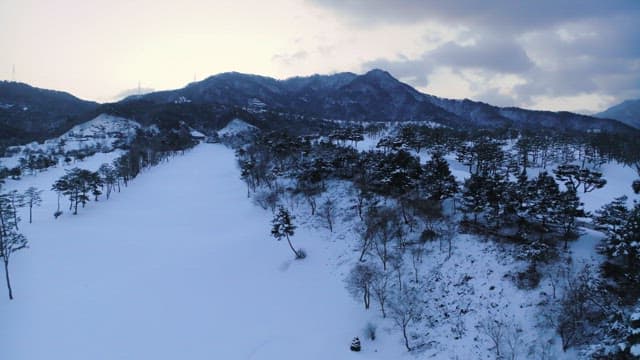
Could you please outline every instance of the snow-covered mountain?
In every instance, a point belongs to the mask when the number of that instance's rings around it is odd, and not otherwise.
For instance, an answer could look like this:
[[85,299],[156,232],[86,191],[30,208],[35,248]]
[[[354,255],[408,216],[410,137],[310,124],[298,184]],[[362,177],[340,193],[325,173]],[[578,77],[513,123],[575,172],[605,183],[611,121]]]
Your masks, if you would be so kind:
[[633,100],[627,100],[621,103],[611,107],[604,111],[596,114],[593,116],[601,118],[614,119],[634,127],[640,129],[640,99]]
[[132,99],[125,99],[117,107],[140,106],[144,101],[150,109],[158,106],[187,101],[194,104],[213,104],[220,106],[258,111],[269,110],[280,113],[303,115],[325,119],[356,121],[389,121],[394,122],[417,121],[433,122],[452,127],[492,128],[510,126],[518,128],[546,128],[565,131],[600,131],[619,132],[634,131],[630,127],[617,121],[564,112],[534,111],[511,107],[503,108],[469,100],[454,100],[440,98],[421,93],[410,86],[397,80],[386,71],[375,69],[361,75],[350,73],[340,73],[332,75],[319,75],[278,80],[268,77],[231,72],[213,76],[199,82],[192,83],[181,89],[153,93]]

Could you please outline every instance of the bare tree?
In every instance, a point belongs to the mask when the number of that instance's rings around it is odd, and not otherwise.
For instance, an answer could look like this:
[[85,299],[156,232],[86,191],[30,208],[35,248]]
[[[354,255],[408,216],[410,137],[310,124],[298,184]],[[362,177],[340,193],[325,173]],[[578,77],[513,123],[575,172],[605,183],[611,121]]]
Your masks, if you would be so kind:
[[489,316],[479,322],[477,326],[477,329],[491,340],[497,358],[501,358],[502,354],[502,345],[507,332],[507,327],[505,323],[502,319],[496,318],[492,316]]
[[32,223],[32,208],[35,206],[40,206],[42,202],[41,195],[43,191],[38,189],[34,187],[29,187],[24,194],[24,198],[26,203],[29,207],[29,223]]
[[335,220],[335,203],[331,198],[327,198],[326,200],[321,206],[320,212],[322,217],[326,220],[328,228],[329,228],[330,232],[333,232],[333,227]]
[[418,284],[419,282],[419,266],[422,262],[423,257],[424,253],[424,248],[423,243],[419,243],[413,245],[410,251],[411,255],[412,265],[414,272],[415,279],[415,283]]
[[405,286],[402,290],[397,292],[395,296],[391,298],[389,303],[390,315],[394,322],[402,332],[406,349],[409,351],[413,351],[409,340],[408,332],[411,324],[414,324],[419,321],[422,315],[422,305],[420,300],[419,293],[416,288]]
[[13,224],[16,230],[20,230],[18,224],[20,220],[18,216],[18,208],[24,207],[25,203],[24,196],[16,190],[12,190],[8,195],[9,203],[12,209],[12,215],[14,218]]
[[402,226],[401,221],[396,210],[389,207],[372,207],[367,213],[365,221],[366,230],[366,236],[372,239],[372,245],[383,266],[383,270],[387,270],[387,264],[391,255],[391,244],[393,240],[402,236]]
[[365,309],[369,309],[371,296],[371,288],[374,276],[375,276],[375,270],[367,264],[358,263],[351,270],[346,280],[347,289],[355,298],[362,296]]
[[382,271],[381,272],[379,268],[374,270],[374,271],[371,283],[371,288],[380,307],[383,318],[386,318],[385,304],[389,295],[389,276],[388,272]]
[[440,232],[440,249],[442,252],[442,241],[446,242],[447,246],[447,260],[452,257],[453,246],[453,242],[458,232],[458,223],[454,219],[450,217],[446,217],[443,222],[442,229]]

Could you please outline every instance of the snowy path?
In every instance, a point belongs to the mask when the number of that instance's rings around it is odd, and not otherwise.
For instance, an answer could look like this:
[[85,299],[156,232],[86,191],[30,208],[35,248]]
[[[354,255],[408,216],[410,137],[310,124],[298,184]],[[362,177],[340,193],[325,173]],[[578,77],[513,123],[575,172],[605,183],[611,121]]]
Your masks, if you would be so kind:
[[[364,312],[346,293],[340,275],[331,273],[327,243],[303,230],[293,238],[294,244],[307,250],[310,256],[302,261],[294,261],[286,243],[278,243],[269,236],[271,214],[251,204],[246,197],[246,188],[239,178],[232,151],[221,146],[204,144],[143,174],[119,194],[109,200],[91,204],[76,216],[66,214],[54,221],[51,215],[55,209],[55,196],[48,193],[44,207],[36,210],[34,224],[23,223],[24,231],[31,243],[31,248],[16,254],[11,263],[16,300],[9,302],[3,287],[0,300],[0,358],[10,360],[62,359],[67,360],[132,359],[343,359],[372,357],[348,352],[348,344],[353,336],[360,334],[366,320]],[[57,169],[7,186],[24,187],[33,183],[46,190],[63,170]]]

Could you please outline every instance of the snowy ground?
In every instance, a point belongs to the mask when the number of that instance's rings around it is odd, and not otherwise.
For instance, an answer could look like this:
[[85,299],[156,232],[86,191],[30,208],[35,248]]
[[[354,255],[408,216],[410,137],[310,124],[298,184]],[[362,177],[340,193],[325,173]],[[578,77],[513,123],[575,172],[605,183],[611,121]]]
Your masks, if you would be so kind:
[[[252,204],[239,177],[232,151],[220,145],[204,145],[144,173],[108,201],[93,202],[75,216],[66,213],[54,221],[55,195],[49,191],[43,207],[34,210],[34,224],[22,223],[23,231],[30,241],[30,248],[15,254],[11,262],[15,299],[9,302],[4,293],[0,301],[0,347],[4,358],[13,360],[52,359],[300,359],[345,359],[354,358],[387,359],[402,353],[400,339],[395,336],[386,336],[385,352],[376,353],[365,341],[363,354],[352,353],[347,349],[353,336],[361,335],[368,316],[347,294],[340,275],[329,261],[331,245],[312,232],[300,231],[293,239],[295,245],[306,249],[310,257],[302,261],[293,260],[286,243],[278,243],[269,236],[271,214]],[[26,177],[18,183],[8,182],[7,188],[35,185],[46,190],[63,169],[52,169],[33,177]],[[104,157],[86,160],[84,167],[95,168],[104,162]]]
[[[353,237],[358,236],[345,210],[338,216],[341,220],[332,234],[324,228],[320,218],[309,218],[303,202],[288,205],[296,209],[298,229],[292,243],[306,250],[308,258],[294,261],[286,242],[279,243],[269,236],[271,212],[263,210],[246,197],[246,186],[241,182],[232,151],[220,145],[204,144],[144,173],[108,201],[92,202],[75,217],[68,212],[55,221],[56,195],[47,189],[65,171],[58,167],[18,181],[7,181],[6,188],[23,190],[33,185],[46,190],[44,207],[34,209],[34,224],[22,223],[22,229],[30,241],[30,248],[15,254],[10,265],[16,300],[9,302],[4,292],[0,298],[0,346],[3,359],[110,359],[382,359],[415,358],[404,350],[400,333],[389,320],[382,320],[374,303],[368,312],[345,291],[343,279],[357,258]],[[553,335],[535,328],[536,307],[541,291],[550,291],[544,279],[540,290],[519,291],[505,275],[514,269],[509,246],[481,241],[472,236],[459,236],[454,242],[453,256],[449,260],[434,242],[428,250],[424,274],[434,268],[439,274],[434,307],[439,323],[429,331],[428,345],[417,358],[452,359],[493,358],[490,341],[475,329],[478,322],[490,316],[511,318],[514,325],[522,329],[520,359],[530,358],[529,350]],[[605,169],[609,186],[588,195],[608,202],[622,190],[629,193],[627,168]],[[600,233],[589,231],[570,247],[575,258],[589,262]],[[115,158],[117,154],[98,154],[74,166],[92,169]],[[366,340],[362,330],[369,321],[379,326],[376,342]],[[354,335],[363,340],[363,352],[358,354],[347,350]],[[575,358],[575,354],[560,353],[556,342],[553,358]],[[344,202],[349,198],[341,187],[332,195]],[[464,167],[452,163],[455,175],[465,177]],[[458,340],[451,330],[461,325],[466,329]],[[454,315],[465,304],[472,310],[463,316]],[[364,141],[357,148],[367,149],[374,143]]]

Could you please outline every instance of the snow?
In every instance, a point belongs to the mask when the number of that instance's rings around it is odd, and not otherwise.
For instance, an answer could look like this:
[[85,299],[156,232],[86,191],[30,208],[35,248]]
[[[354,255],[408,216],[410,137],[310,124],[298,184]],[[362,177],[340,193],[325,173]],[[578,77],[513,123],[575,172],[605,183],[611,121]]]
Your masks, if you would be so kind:
[[600,208],[604,205],[614,200],[614,198],[626,195],[629,199],[627,205],[631,206],[634,200],[640,202],[640,195],[633,192],[631,185],[633,181],[638,178],[638,173],[632,168],[615,162],[604,164],[600,170],[603,174],[603,178],[607,179],[607,183],[604,187],[585,194],[580,192],[578,195],[585,204],[585,210],[592,212]]
[[205,136],[202,132],[195,130],[192,129],[190,132],[190,135],[195,138],[204,138]]
[[[298,227],[292,241],[296,248],[304,248],[309,257],[296,261],[285,242],[277,242],[269,235],[272,213],[262,209],[246,197],[246,186],[240,179],[233,151],[218,144],[200,144],[194,149],[146,171],[107,201],[92,202],[75,217],[66,210],[67,200],[61,201],[65,214],[55,221],[56,195],[48,189],[65,170],[59,166],[18,181],[8,180],[4,190],[23,190],[32,185],[45,190],[43,207],[34,209],[34,224],[22,222],[21,228],[30,241],[30,248],[16,253],[10,263],[15,301],[0,297],[0,346],[8,359],[260,359],[414,359],[404,350],[400,333],[389,319],[382,319],[374,303],[369,312],[344,289],[344,278],[357,259],[355,214],[349,214],[349,185],[332,181],[329,194],[341,208],[333,234],[323,228],[321,219],[310,216],[304,201],[287,203],[294,211]],[[527,351],[554,337],[553,359],[576,359],[576,352],[562,352],[556,333],[538,326],[538,305],[552,289],[546,277],[538,290],[517,290],[509,276],[527,265],[514,259],[515,246],[485,240],[473,235],[456,236],[450,259],[437,242],[428,244],[421,275],[431,277],[435,291],[428,307],[438,323],[416,329],[428,339],[419,356],[440,359],[493,358],[492,345],[476,325],[484,319],[502,319],[521,330],[521,357],[534,356]],[[623,194],[637,200],[629,185],[636,172],[618,164],[606,164],[602,168],[608,183],[603,189],[580,195],[590,211]],[[583,237],[569,245],[575,263],[594,262],[599,258],[594,249],[603,234],[585,228]],[[94,170],[118,156],[119,152],[96,154],[82,162],[70,165]],[[240,119],[233,119],[219,134],[233,134],[254,128]],[[446,156],[458,181],[468,177],[468,169],[450,156]],[[369,321],[378,327],[376,341],[367,340],[363,330]],[[351,353],[348,346],[356,335],[362,340],[362,353]],[[379,139],[368,137],[356,146],[361,151],[373,148]],[[451,330],[459,325],[467,329],[457,338]],[[461,307],[472,310],[459,317]],[[94,127],[76,128],[77,134]]]
[[[4,320],[0,332],[0,344],[5,358],[14,360],[33,359],[298,359],[303,353],[305,359],[387,359],[402,353],[398,337],[379,334],[380,340],[392,343],[376,354],[371,344],[363,340],[363,352],[356,354],[348,350],[353,336],[360,336],[369,316],[346,294],[341,278],[330,258],[330,246],[313,232],[301,228],[292,240],[295,246],[305,248],[309,256],[301,261],[293,259],[286,243],[278,243],[269,236],[271,214],[255,206],[247,199],[245,186],[240,180],[232,151],[220,145],[202,144],[186,154],[145,172],[108,201],[92,202],[75,217],[67,212],[55,221],[51,215],[56,207],[55,194],[47,190],[43,207],[34,209],[34,224],[22,223],[23,231],[30,241],[30,248],[15,254],[10,265],[16,299],[9,302],[4,295],[0,301],[0,316]],[[8,181],[7,188],[23,188],[33,185],[46,189],[63,171],[57,168],[16,182]],[[84,162],[83,167],[96,168],[105,160],[106,154],[98,154]]]
[[631,346],[630,352],[632,356],[640,357],[640,344],[633,344],[635,345]]
[[101,151],[107,152],[113,150],[114,144],[117,140],[122,140],[126,141],[131,140],[140,124],[134,121],[128,119],[102,114],[87,122],[75,126],[64,134],[59,137],[47,140],[41,144],[34,142],[24,145],[11,147],[10,149],[14,155],[6,158],[0,158],[0,165],[5,166],[10,168],[19,165],[19,158],[24,156],[23,151],[41,151],[47,153],[51,153],[59,149],[65,151],[80,150],[91,147],[99,147]]
[[247,123],[240,119],[234,118],[222,129],[218,131],[219,136],[228,136],[235,135],[242,132],[249,131],[256,129],[256,127]]

